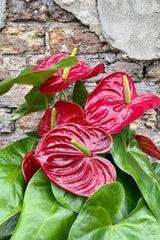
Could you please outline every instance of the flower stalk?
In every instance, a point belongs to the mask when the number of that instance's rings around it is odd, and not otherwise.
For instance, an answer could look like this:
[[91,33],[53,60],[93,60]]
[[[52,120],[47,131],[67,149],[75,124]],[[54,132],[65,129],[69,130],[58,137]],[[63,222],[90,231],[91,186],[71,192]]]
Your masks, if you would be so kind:
[[[65,80],[67,79],[69,72],[71,67],[67,67],[66,69],[65,67],[62,77],[62,79]],[[77,51],[77,48],[74,48],[71,54],[71,56],[75,56]]]

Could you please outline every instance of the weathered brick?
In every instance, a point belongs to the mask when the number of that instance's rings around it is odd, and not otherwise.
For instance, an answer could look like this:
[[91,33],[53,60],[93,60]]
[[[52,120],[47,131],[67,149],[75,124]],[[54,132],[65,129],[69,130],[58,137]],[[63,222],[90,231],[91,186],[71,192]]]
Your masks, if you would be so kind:
[[147,69],[146,77],[147,77],[149,81],[151,81],[155,83],[160,83],[160,65],[157,65],[153,66],[155,65],[150,65]]
[[0,135],[4,133],[9,133],[13,132],[15,128],[15,124],[13,120],[7,120],[7,119],[11,118],[12,114],[10,110],[7,108],[0,108]]
[[118,61],[110,65],[109,66],[108,70],[111,74],[111,72],[118,72],[118,71],[127,73],[129,75],[133,78],[134,81],[140,81],[140,80],[143,76],[143,66],[138,64],[139,63],[134,63]]
[[41,61],[45,59],[47,56],[43,55],[35,55],[33,56],[28,56],[27,58],[27,62],[29,66],[34,66],[38,65]]
[[143,120],[145,120],[145,123],[144,124],[149,128],[155,128],[156,126],[156,111],[154,110],[148,110],[142,117]]
[[16,77],[19,73],[21,71],[26,67],[26,63],[25,58],[17,56],[6,56],[4,57],[0,57],[0,80],[6,79],[6,78],[10,79]]
[[24,97],[29,91],[32,87],[30,86],[24,85],[14,84],[12,88],[11,87],[10,91],[5,94],[1,96],[0,97],[0,107],[5,108],[7,107],[12,108],[16,108],[22,104],[25,100],[24,101]]
[[52,0],[36,0],[32,1],[18,0],[8,0],[7,2],[7,6],[8,18],[10,21],[27,20],[45,21],[49,18],[50,18],[55,21],[60,22],[73,22],[77,21],[75,17],[70,13],[62,9]]
[[26,52],[32,52],[32,54],[43,54],[45,50],[44,43],[45,32],[43,28],[40,26],[10,26],[12,27],[7,27],[1,30],[0,35],[0,54],[22,54]]
[[160,65],[151,65],[147,68],[147,72],[146,77],[153,78],[159,78],[160,80]]
[[58,52],[62,52],[71,53],[74,47],[78,48],[77,54],[96,53],[109,51],[109,45],[106,43],[100,41],[98,36],[91,32],[86,28],[82,27],[66,27],[64,28],[55,28],[51,30],[50,30],[49,34],[50,46],[52,54],[54,54]]
[[44,113],[44,111],[40,111],[38,112],[32,113],[19,119],[18,118],[19,128],[24,130],[28,130],[33,131],[31,130],[37,129],[37,127]]

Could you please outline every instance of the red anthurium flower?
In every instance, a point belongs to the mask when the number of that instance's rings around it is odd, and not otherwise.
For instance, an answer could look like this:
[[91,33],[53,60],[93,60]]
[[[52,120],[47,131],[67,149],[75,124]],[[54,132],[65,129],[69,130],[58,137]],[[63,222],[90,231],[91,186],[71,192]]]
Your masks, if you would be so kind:
[[[81,60],[78,57],[78,62],[76,66],[71,67],[66,81],[63,80],[62,77],[64,70],[64,69],[61,70],[56,73],[49,79],[43,84],[40,87],[40,92],[44,94],[50,94],[58,92],[64,89],[74,82],[78,80],[82,80],[91,78],[101,73],[105,73],[105,69],[104,64],[101,63],[97,65],[93,68],[92,69]],[[49,68],[58,62],[62,59],[71,56],[68,54],[61,53],[59,54],[51,55],[35,67],[32,71],[36,71]]]
[[[102,79],[93,92],[89,96],[86,103],[85,108],[85,114],[86,124],[98,126],[104,128],[108,132],[112,134],[119,132],[123,127],[141,117],[147,110],[151,109],[155,109],[160,107],[160,98],[156,96],[148,94],[144,94],[139,96],[136,92],[133,81],[126,73],[120,72],[116,72]],[[129,98],[130,99],[126,100],[127,95],[125,91],[123,80],[124,80],[124,75],[128,82],[128,87],[130,91]],[[128,103],[125,102],[128,101]]]
[[136,135],[134,136],[138,143],[142,151],[148,155],[157,159],[160,160],[160,151],[155,145],[152,141],[152,140],[147,137],[146,137],[142,135]]
[[[84,117],[84,113],[81,107],[77,104],[65,101],[57,101],[55,105],[52,107],[56,109],[55,126],[69,122],[72,123],[76,123],[81,124],[83,121]],[[45,134],[49,131],[51,130],[51,122],[52,108],[48,109],[47,109],[38,126],[38,134],[43,136]]]
[[[36,148],[35,155],[36,160],[40,165],[46,175],[50,180],[58,185],[63,188],[75,194],[83,196],[88,197],[96,190],[105,183],[109,182],[114,181],[116,177],[116,173],[113,165],[106,159],[96,155],[97,154],[104,153],[109,150],[112,146],[112,139],[110,135],[101,129],[93,127],[82,126],[74,123],[65,123],[67,124],[60,125],[56,127],[46,134],[42,138]],[[72,143],[77,141],[88,153],[84,153]]]
[[32,152],[28,152],[24,157],[22,163],[22,170],[25,180],[26,184],[28,184],[28,183],[34,174],[40,169],[40,165],[39,164],[35,162],[35,151],[30,151]]

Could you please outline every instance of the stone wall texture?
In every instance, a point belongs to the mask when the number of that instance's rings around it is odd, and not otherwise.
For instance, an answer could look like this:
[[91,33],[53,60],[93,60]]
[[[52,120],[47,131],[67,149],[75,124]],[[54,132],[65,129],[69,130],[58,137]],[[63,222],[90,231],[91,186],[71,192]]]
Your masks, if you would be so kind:
[[[51,54],[62,52],[71,53],[74,47],[78,48],[77,56],[86,62],[91,67],[100,62],[105,63],[107,72],[123,71],[129,74],[134,80],[138,94],[147,93],[155,94],[160,97],[160,57],[159,52],[160,40],[157,40],[160,36],[158,25],[159,14],[158,1],[120,1],[124,4],[121,5],[119,1],[72,0],[7,0],[2,2],[3,12],[1,9],[0,16],[0,80],[14,77],[27,66],[34,66]],[[13,86],[11,90],[0,98],[0,149],[20,138],[25,137],[24,132],[35,130],[44,111],[31,114],[18,120],[5,120],[12,116],[14,111],[20,104],[24,102],[24,95],[30,90],[30,86],[23,86],[18,84]],[[151,110],[144,114],[142,118],[131,124],[132,129],[149,137],[160,147],[160,109],[156,110]],[[149,45],[136,45],[142,50],[137,53],[135,48],[136,42],[131,41],[132,37],[136,40],[136,27],[137,21],[134,22],[134,15],[148,19],[148,13],[152,23],[156,21],[150,33],[150,40],[147,40]],[[127,32],[129,27],[125,22],[129,15],[129,9],[132,17],[132,24],[135,30]],[[96,85],[95,78],[90,80],[85,84],[90,93]],[[126,17],[124,22],[117,17],[120,12],[122,7],[126,10],[123,12]],[[144,41],[144,36],[148,33],[146,29],[141,29],[141,35],[138,35],[142,42]],[[68,95],[71,91],[71,87],[65,90]],[[137,34],[140,34],[140,26],[137,26]],[[109,8],[104,4],[112,2]],[[119,30],[126,31],[126,36]],[[104,16],[106,11],[108,18]],[[146,11],[150,8],[150,12]],[[104,6],[103,12],[102,5]],[[122,24],[123,28],[119,25]]]

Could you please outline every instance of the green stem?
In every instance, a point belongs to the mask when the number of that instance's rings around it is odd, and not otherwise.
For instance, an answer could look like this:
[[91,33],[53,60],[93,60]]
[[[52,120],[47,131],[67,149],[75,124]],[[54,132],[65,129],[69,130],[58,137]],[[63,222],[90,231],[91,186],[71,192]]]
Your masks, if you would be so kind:
[[[67,79],[69,72],[71,67],[67,67],[66,69],[65,67],[62,77],[62,79],[65,80]],[[74,48],[71,54],[71,56],[75,56],[77,51],[77,48]]]
[[59,94],[59,100],[62,100],[62,91],[60,91]]
[[126,75],[123,75],[123,81],[125,96],[125,102],[128,104],[132,103],[131,102],[131,98],[130,89],[127,77]]
[[56,122],[55,117],[56,119],[56,109],[54,108],[52,108],[51,119],[51,129],[55,128]]
[[65,101],[68,101],[67,95],[65,93],[63,89],[62,92],[62,93],[64,97]]
[[59,93],[59,98],[60,102],[62,99],[63,101],[62,96],[63,95],[65,101],[68,101],[67,95],[65,94],[64,90],[61,90]]
[[71,143],[76,147],[87,156],[89,156],[87,157],[91,156],[91,152],[81,144],[75,140],[73,139],[72,138]]
[[45,96],[46,108],[48,109],[49,108],[49,104],[48,99],[46,95],[43,96]]

